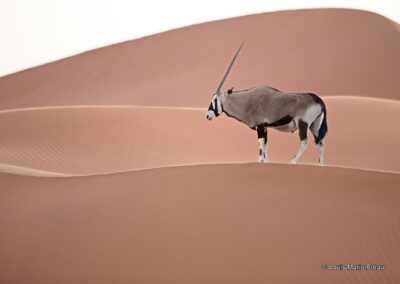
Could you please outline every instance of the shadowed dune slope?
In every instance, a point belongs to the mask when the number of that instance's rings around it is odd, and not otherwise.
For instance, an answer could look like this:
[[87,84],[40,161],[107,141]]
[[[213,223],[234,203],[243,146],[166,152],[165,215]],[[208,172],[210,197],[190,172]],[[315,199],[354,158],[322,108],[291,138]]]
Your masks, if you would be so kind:
[[[257,136],[255,132],[239,122],[224,115],[210,122],[205,117],[205,110],[164,108],[124,107],[99,107],[33,109],[17,111],[0,112],[0,165],[0,171],[5,171],[30,175],[40,175],[40,171],[32,173],[28,169],[74,175],[88,175],[176,165],[211,163],[253,162],[257,160],[258,150]],[[354,97],[331,97],[325,99],[327,104],[329,132],[326,141],[326,164],[330,165],[383,171],[400,172],[400,150],[398,146],[400,126],[395,122],[399,120],[400,102],[377,99],[365,99]],[[270,129],[268,152],[272,162],[288,163],[297,149],[299,141],[298,133],[283,133]],[[319,161],[312,135],[309,139],[309,147],[299,162],[315,164]],[[22,167],[17,172],[13,166],[7,169],[7,165]]]
[[[158,169],[88,177],[60,178],[37,178],[0,174],[0,226],[5,233],[0,234],[0,278],[3,283],[261,283],[400,283],[400,262],[399,192],[400,175],[338,168],[282,165],[243,164],[239,165],[208,165]],[[386,265],[385,271],[322,271],[320,267],[322,263],[333,264],[360,264],[369,263]]]
[[[7,165],[73,175],[86,175],[176,165],[211,163],[252,162],[257,160],[258,146],[256,133],[241,123],[224,115],[210,122],[205,117],[205,110],[188,109],[127,107],[93,107],[37,109],[0,112],[0,158],[1,170],[5,170]],[[400,150],[398,146],[400,126],[394,122],[399,121],[400,102],[380,99],[366,99],[354,97],[330,97],[325,99],[327,104],[329,131],[326,141],[326,165],[386,171],[400,172]],[[288,163],[297,149],[299,141],[298,132],[291,134],[270,130],[268,152],[272,162]],[[316,164],[318,160],[317,151],[311,135],[309,139],[309,147],[300,162]],[[11,167],[8,172],[17,172]],[[32,175],[27,169],[25,174]],[[24,174],[22,169],[17,173]]]
[[400,34],[391,21],[379,15],[363,11],[343,9],[314,9],[267,13],[241,17],[195,25],[94,50],[52,63],[0,78],[0,109],[62,105],[121,104],[146,105],[189,106],[203,107],[216,88],[234,53],[243,40],[245,45],[232,72],[224,87],[234,86],[238,89],[267,84],[288,92],[314,92],[324,95],[345,94],[399,99],[400,82],[397,77],[400,72]]

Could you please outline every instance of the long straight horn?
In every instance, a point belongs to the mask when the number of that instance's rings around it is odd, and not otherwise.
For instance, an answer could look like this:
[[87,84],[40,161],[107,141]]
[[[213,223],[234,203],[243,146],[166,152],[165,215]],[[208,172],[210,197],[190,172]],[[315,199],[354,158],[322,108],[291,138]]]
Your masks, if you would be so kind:
[[226,72],[221,82],[218,87],[217,92],[218,94],[223,85],[234,63],[236,58],[244,43],[243,41],[242,43],[238,49],[235,55]]

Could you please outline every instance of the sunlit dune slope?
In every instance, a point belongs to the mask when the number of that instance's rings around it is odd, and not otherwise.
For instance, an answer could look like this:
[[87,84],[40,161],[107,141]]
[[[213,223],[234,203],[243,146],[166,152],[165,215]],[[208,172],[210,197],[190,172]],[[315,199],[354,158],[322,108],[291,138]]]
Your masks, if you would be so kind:
[[[50,172],[78,175],[87,175],[175,165],[210,163],[245,162],[257,161],[258,145],[256,133],[237,121],[224,115],[210,122],[205,117],[205,110],[191,109],[127,107],[109,107],[50,108],[0,112],[0,164],[10,165]],[[400,102],[387,100],[344,97],[325,98],[327,104],[329,132],[326,141],[326,165],[386,171],[400,172],[400,150],[398,146],[400,128],[398,124],[400,109]],[[268,153],[272,162],[288,163],[297,149],[299,141],[298,133],[281,133],[270,129]],[[318,156],[311,136],[309,146],[300,163],[317,164]]]
[[[400,283],[400,206],[400,124],[400,32],[392,21],[373,13],[343,9],[316,9],[266,13],[195,25],[99,49],[0,78],[0,283],[268,283]],[[268,154],[272,164],[255,164],[259,152],[256,132],[225,114],[211,122],[205,119],[205,109],[235,51],[243,40],[245,45],[225,85],[238,89],[267,84],[288,92],[312,92],[322,95],[327,106],[329,131],[326,140],[325,167],[308,166],[303,164],[317,164],[318,156],[312,139],[299,165],[288,165],[299,144],[298,133],[290,134],[269,130]],[[370,264],[385,265],[385,271],[322,271],[321,264]]]
[[244,41],[245,45],[225,86],[241,88],[267,84],[288,92],[313,92],[323,95],[345,94],[399,99],[400,81],[398,77],[400,70],[400,34],[391,21],[381,16],[363,11],[343,9],[314,9],[265,13],[206,23],[182,28],[102,48],[8,76],[0,78],[0,109],[40,106],[63,105],[124,104],[204,107],[219,82],[239,44]]
[[[99,176],[67,178],[35,178],[0,174],[2,189],[0,193],[0,223],[2,231],[0,235],[0,275],[3,283],[197,283],[319,283],[399,283],[400,277],[399,217],[400,175],[338,168],[282,165],[243,164],[239,165],[207,165],[157,169]],[[369,263],[386,265],[384,271],[323,271],[320,267],[323,263],[332,264],[350,263],[359,264]]]

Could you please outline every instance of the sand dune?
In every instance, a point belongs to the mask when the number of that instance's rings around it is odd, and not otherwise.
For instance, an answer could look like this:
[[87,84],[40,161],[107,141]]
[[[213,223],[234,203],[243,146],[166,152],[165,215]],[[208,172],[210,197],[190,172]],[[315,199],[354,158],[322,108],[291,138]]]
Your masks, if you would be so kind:
[[345,94],[399,99],[400,82],[397,77],[400,72],[400,36],[392,21],[378,15],[363,11],[340,9],[317,9],[258,14],[191,26],[99,49],[8,76],[0,78],[0,109],[62,105],[121,104],[183,106],[204,107],[216,87],[235,51],[241,42],[245,40],[245,46],[225,87],[247,88],[256,85],[268,84],[284,91],[301,92],[311,91],[323,95]]
[[[248,162],[256,161],[258,153],[258,144],[255,132],[236,121],[225,116],[210,122],[205,119],[205,110],[194,109],[97,106],[95,107],[50,108],[0,112],[0,162],[7,164],[44,171],[76,175],[86,175],[125,171],[138,169],[190,164]],[[396,172],[400,172],[400,150],[398,146],[400,131],[399,124],[391,123],[399,120],[400,102],[380,99],[366,99],[350,97],[331,97],[326,99],[328,110],[329,133],[326,142],[326,165]],[[288,134],[270,130],[269,154],[272,162],[287,163],[295,152],[299,142],[298,133]],[[317,164],[317,152],[311,136],[309,148],[300,163]]]
[[[400,210],[398,204],[400,193],[398,187],[400,175],[338,168],[280,165],[243,164],[239,165],[211,165],[158,169],[99,176],[72,178],[34,178],[0,174],[0,180],[3,186],[0,192],[0,223],[3,232],[0,236],[0,274],[3,283],[200,283],[323,283],[399,283],[400,274],[397,268],[400,264],[399,227]],[[333,264],[348,263],[371,263],[387,265],[385,271],[322,271],[320,267],[323,263]]]
[[3,173],[7,173],[19,175],[33,176],[38,177],[65,177],[70,176],[67,174],[59,173],[35,169],[33,168],[29,168],[18,166],[6,164],[0,164],[0,172]]
[[[367,12],[342,9],[315,9],[260,14],[191,26],[99,49],[0,78],[0,283],[363,283],[400,283],[400,228],[399,224],[400,172],[400,102],[399,91],[400,41],[398,25],[381,16]],[[255,164],[258,154],[257,134],[226,115],[211,122],[205,119],[205,108],[235,50],[243,40],[246,45],[225,85],[237,89],[266,84],[288,91],[302,92],[309,91],[323,95],[327,105],[329,131],[326,141],[326,167],[287,164],[298,147],[298,134],[284,134],[271,130],[269,134],[269,156],[273,164]],[[322,271],[321,264],[385,264],[385,271]],[[299,163],[316,165],[317,152],[310,137],[310,145]]]

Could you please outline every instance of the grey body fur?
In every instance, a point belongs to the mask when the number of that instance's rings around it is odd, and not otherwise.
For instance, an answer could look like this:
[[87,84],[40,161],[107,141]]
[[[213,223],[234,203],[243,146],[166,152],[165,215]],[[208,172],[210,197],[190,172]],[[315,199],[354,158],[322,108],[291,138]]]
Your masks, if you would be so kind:
[[289,93],[283,93],[278,90],[268,86],[261,86],[242,91],[235,91],[230,94],[224,93],[221,97],[221,101],[223,106],[223,110],[226,114],[239,120],[252,128],[265,123],[270,124],[288,115],[294,118],[297,117],[301,117],[306,111],[308,106],[314,103],[313,98],[305,94]]

